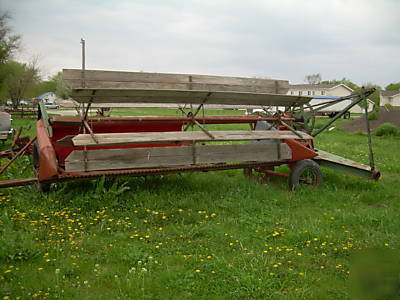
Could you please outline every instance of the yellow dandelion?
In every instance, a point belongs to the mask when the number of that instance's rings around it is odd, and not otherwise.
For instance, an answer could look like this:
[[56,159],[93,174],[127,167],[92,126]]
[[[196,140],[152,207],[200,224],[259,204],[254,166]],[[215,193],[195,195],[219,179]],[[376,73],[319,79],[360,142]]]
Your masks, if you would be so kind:
[[196,273],[200,273],[202,271],[198,269],[195,270]]

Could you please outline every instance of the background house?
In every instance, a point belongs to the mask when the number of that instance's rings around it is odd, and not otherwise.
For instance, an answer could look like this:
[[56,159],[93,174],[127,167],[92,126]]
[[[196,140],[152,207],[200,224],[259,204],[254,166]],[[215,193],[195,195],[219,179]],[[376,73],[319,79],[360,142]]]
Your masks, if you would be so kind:
[[[289,85],[289,90],[287,94],[290,95],[311,96],[309,97],[318,96],[336,96],[340,97],[347,96],[355,91],[343,83],[335,84],[320,84],[299,84]],[[350,113],[362,113],[365,111],[360,106],[356,105],[350,109]],[[372,111],[374,106],[372,101],[369,101],[369,105],[368,107],[369,111]]]
[[380,96],[380,106],[384,106],[387,104],[391,105],[394,108],[398,110],[400,110],[400,91],[381,91]]
[[35,98],[36,101],[44,101],[45,103],[49,103],[54,104],[57,99],[57,96],[52,92],[47,92]]
[[312,96],[316,95],[327,96],[345,96],[349,95],[354,91],[346,85],[341,83],[342,84],[299,84],[289,85],[289,90],[288,94],[291,95]]

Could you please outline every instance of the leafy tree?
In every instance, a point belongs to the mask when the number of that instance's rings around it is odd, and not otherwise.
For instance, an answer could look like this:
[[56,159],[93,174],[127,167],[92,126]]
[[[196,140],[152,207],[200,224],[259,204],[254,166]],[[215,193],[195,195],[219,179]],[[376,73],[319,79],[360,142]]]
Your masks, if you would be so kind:
[[313,74],[307,75],[305,77],[305,81],[310,84],[319,84],[321,82],[322,78],[321,74],[319,73],[315,74]]
[[56,88],[55,93],[57,96],[63,99],[71,98],[70,97],[70,89],[67,87],[62,78],[62,72],[58,72],[58,73],[50,78],[50,81],[54,83],[55,83]]
[[371,100],[375,103],[375,108],[378,109],[379,109],[380,99],[380,91],[383,89],[380,86],[372,83],[367,83],[363,85],[363,86],[367,88],[374,88],[377,90],[367,98],[369,98]]
[[3,71],[7,72],[4,81],[4,85],[3,85],[7,95],[11,99],[13,108],[17,108],[19,106],[20,102],[27,93],[28,89],[40,81],[39,72],[37,68],[34,63],[27,64],[14,61],[10,61],[2,65]]
[[398,83],[391,83],[385,87],[385,90],[388,91],[399,91],[400,89],[400,82],[396,82]]
[[357,91],[361,88],[356,84],[354,83],[350,80],[344,77],[340,80],[335,80],[337,79],[331,80],[320,81],[322,82],[320,83],[327,84],[344,84],[349,87],[355,91]]
[[56,84],[54,81],[50,80],[45,80],[47,81],[40,81],[28,87],[28,88],[25,95],[26,98],[33,98],[43,94],[47,92],[51,92],[55,93],[56,91]]
[[13,34],[11,29],[7,24],[8,20],[10,19],[10,15],[6,12],[0,12],[0,64],[4,63],[9,59],[10,59],[14,51],[19,48],[20,36],[21,35],[17,35]]

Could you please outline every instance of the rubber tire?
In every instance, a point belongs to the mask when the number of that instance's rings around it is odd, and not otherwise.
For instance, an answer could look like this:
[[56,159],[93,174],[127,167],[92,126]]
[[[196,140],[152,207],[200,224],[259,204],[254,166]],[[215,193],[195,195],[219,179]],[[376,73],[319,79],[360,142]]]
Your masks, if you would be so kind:
[[289,190],[293,191],[301,184],[300,180],[302,175],[305,171],[311,171],[314,173],[315,177],[311,186],[317,187],[323,183],[323,174],[321,169],[319,165],[314,161],[310,159],[306,159],[304,160],[298,161],[292,169],[288,179]]

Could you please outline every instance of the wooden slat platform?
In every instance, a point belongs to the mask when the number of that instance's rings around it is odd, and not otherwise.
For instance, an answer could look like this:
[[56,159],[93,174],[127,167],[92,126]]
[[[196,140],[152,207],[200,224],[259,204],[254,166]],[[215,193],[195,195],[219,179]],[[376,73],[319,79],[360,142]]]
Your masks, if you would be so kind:
[[[285,131],[272,130],[268,131],[210,131],[210,133],[215,139],[210,138],[208,135],[201,131],[189,131],[167,132],[146,132],[124,133],[116,133],[96,134],[94,135],[98,143],[95,142],[90,134],[80,134],[72,138],[74,146],[118,145],[140,143],[164,143],[185,142],[190,142],[194,141],[199,142],[222,141],[237,141],[256,140],[279,139],[299,139],[299,137],[290,131]],[[297,131],[304,139],[312,139],[311,136],[303,132]]]
[[261,144],[222,145],[208,146],[190,146],[160,147],[111,149],[89,150],[86,154],[81,150],[72,152],[65,161],[65,170],[68,172],[79,172],[103,170],[131,169],[138,168],[170,167],[174,166],[197,165],[213,163],[244,162],[268,162],[285,161],[291,159],[291,151],[288,145],[284,143],[265,143]]
[[85,103],[111,103],[115,102],[122,103],[136,102],[145,103],[168,103],[191,104],[212,104],[235,105],[248,105],[271,106],[298,106],[302,104],[307,103],[312,99],[310,97],[283,95],[259,93],[233,92],[227,92],[216,91],[214,92],[204,91],[166,90],[126,89],[111,89],[85,88],[83,89],[74,89],[71,94],[72,98],[78,102]]
[[81,103],[149,103],[168,104],[166,103],[187,104],[233,105],[286,106],[296,106],[306,103],[312,99],[307,97],[285,95],[290,87],[288,81],[271,79],[200,75],[135,72],[127,72],[92,70],[63,69],[63,80],[72,90],[72,98]]
[[[282,80],[259,78],[253,78],[205,75],[186,74],[136,72],[106,71],[100,70],[85,70],[85,88],[103,88],[126,89],[146,89],[187,90],[218,91],[252,92],[259,93],[287,94],[289,88],[289,84],[287,80]],[[63,81],[72,89],[82,88],[82,70],[76,69],[63,69]]]
[[[177,122],[190,122],[192,119],[186,116],[113,116],[111,117],[99,117],[91,118],[87,121],[91,124],[96,123],[119,122]],[[276,121],[277,118],[266,117],[258,115],[211,115],[209,116],[196,116],[195,118],[199,123],[203,124],[203,121],[206,125],[210,122],[216,122],[237,123],[241,122],[246,123],[253,123],[264,120],[269,121]],[[82,122],[82,118],[75,116],[53,116],[49,118],[50,125],[80,125]],[[295,120],[292,118],[282,118],[280,119],[286,122],[288,121]]]

